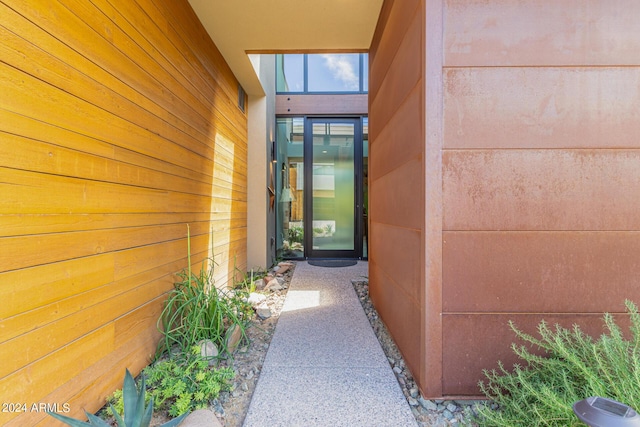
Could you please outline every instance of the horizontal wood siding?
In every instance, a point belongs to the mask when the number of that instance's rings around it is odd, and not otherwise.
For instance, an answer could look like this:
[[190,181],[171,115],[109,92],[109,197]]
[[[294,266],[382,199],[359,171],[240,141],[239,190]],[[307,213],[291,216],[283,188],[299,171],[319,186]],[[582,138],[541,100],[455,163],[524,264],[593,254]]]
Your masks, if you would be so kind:
[[[225,286],[235,268],[246,269],[247,169],[247,117],[237,106],[238,82],[186,0],[69,0],[33,3],[14,0],[0,0],[0,287],[0,401],[18,403],[69,403],[72,417],[98,410],[112,391],[121,385],[125,367],[137,373],[151,360],[158,337],[156,324],[166,292],[172,288],[176,273],[187,265],[187,224],[191,234],[192,264],[199,269],[202,261],[214,256],[216,284]],[[0,425],[54,425],[44,413],[0,413]]]
[[636,278],[640,273],[637,255],[640,245],[638,210],[640,145],[637,136],[640,124],[640,42],[637,35],[640,4],[634,0],[536,1],[498,0],[445,0],[444,66],[443,241],[443,393],[454,395],[478,393],[477,381],[483,377],[482,370],[496,367],[498,358],[509,364],[515,360],[509,346],[515,339],[506,322],[513,319],[520,328],[532,331],[543,317],[550,323],[560,320],[566,325],[576,323],[597,334],[603,312],[621,313],[626,298],[638,301]]

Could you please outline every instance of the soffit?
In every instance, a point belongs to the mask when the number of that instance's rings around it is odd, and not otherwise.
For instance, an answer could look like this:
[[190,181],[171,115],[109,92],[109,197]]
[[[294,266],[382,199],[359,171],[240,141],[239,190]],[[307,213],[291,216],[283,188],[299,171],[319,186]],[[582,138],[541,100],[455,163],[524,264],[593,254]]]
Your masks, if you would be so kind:
[[263,91],[247,53],[285,51],[365,51],[369,49],[383,0],[189,0],[191,6],[247,93],[259,96]]

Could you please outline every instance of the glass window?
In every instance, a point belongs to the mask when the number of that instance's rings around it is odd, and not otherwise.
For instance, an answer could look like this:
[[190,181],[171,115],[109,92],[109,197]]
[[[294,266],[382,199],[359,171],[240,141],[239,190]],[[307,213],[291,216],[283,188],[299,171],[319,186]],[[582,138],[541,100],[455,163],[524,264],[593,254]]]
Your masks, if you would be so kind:
[[355,224],[354,218],[355,208],[354,200],[356,184],[355,175],[355,122],[330,122],[313,123],[312,194],[312,209],[311,216],[313,232],[313,250],[354,250]]
[[360,92],[360,54],[310,54],[308,57],[308,92]]
[[364,117],[363,120],[363,182],[363,246],[363,258],[368,258],[368,183],[368,169],[369,165],[368,158],[368,117]]
[[369,80],[369,69],[368,54],[364,54],[362,55],[363,59],[362,73],[363,77],[363,84],[362,91],[364,92],[368,92]]
[[276,72],[277,77],[276,88],[278,93],[366,93],[368,89],[368,54],[354,54],[276,54],[277,67]]
[[277,118],[277,154],[278,162],[276,168],[275,197],[277,229],[277,255],[286,258],[299,258],[304,256],[304,176],[303,161],[304,120],[300,117]]
[[304,92],[304,54],[278,54],[276,57],[277,70],[276,71],[276,84],[278,92]]

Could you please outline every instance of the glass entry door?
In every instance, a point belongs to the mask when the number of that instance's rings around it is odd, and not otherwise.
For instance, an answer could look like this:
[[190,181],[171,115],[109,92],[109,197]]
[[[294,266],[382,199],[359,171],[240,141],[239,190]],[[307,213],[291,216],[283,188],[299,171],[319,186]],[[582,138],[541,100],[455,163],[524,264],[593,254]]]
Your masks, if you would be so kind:
[[308,214],[304,223],[305,248],[309,258],[357,258],[362,256],[362,245],[359,239],[361,225],[358,219],[362,216],[361,177],[362,160],[362,130],[359,119],[338,119],[308,118],[305,124],[305,194],[305,210]]

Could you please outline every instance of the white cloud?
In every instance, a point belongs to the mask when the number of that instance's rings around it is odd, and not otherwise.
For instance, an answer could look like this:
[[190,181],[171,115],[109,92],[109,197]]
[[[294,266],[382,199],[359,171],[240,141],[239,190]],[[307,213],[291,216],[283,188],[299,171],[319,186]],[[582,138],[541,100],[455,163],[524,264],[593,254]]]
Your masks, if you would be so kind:
[[325,54],[321,56],[325,59],[325,64],[335,78],[343,82],[347,89],[356,91],[359,90],[359,77],[354,68],[351,62],[349,62],[349,56],[345,55],[329,54]]

